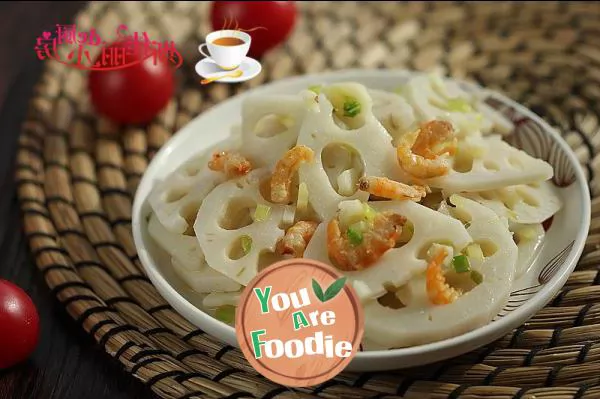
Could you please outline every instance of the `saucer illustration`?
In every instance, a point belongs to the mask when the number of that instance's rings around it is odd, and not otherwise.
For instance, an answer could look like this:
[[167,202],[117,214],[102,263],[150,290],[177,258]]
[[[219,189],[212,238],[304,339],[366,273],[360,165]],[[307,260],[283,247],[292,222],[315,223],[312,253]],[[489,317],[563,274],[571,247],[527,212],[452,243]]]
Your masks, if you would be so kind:
[[210,79],[223,76],[214,82],[229,83],[237,83],[249,80],[257,76],[261,72],[262,68],[261,64],[256,60],[250,57],[245,57],[238,68],[228,71],[222,69],[212,58],[207,57],[199,61],[195,66],[195,70],[197,74],[206,79]]

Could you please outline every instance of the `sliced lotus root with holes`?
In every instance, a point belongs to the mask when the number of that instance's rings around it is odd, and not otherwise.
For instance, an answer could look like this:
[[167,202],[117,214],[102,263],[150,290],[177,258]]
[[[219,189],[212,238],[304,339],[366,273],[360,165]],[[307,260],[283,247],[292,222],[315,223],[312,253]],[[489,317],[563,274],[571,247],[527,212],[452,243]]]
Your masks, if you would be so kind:
[[[465,287],[465,293],[452,303],[444,305],[433,305],[427,296],[425,273],[415,278],[406,286],[399,290],[402,295],[397,295],[400,303],[396,306],[382,303],[382,298],[365,303],[365,338],[385,348],[392,348],[418,345],[450,338],[473,330],[488,323],[500,312],[508,297],[515,274],[515,267],[517,260],[517,248],[507,227],[507,223],[492,211],[477,202],[454,195],[449,199],[456,207],[447,207],[450,213],[457,218],[470,223],[467,230],[473,241],[481,245],[483,257],[469,257],[470,266],[483,276],[482,282],[476,286],[472,281],[469,273],[455,273],[455,285]],[[452,285],[452,280],[448,276],[448,280]]]
[[215,291],[220,292],[236,291],[240,289],[240,285],[226,276],[219,273],[207,266],[204,255],[196,238],[192,236],[174,233],[170,232],[160,223],[155,215],[151,215],[148,225],[148,231],[153,240],[166,252],[171,256],[171,264],[176,274],[189,286],[195,291],[201,293],[206,293]]
[[433,187],[442,189],[450,193],[492,190],[508,186],[541,182],[550,179],[553,175],[553,169],[551,165],[541,159],[533,158],[525,152],[511,146],[505,142],[497,135],[492,135],[485,137],[470,137],[459,141],[457,153],[453,156],[448,158],[449,172],[445,175],[425,180],[425,183]]
[[191,231],[197,211],[206,195],[216,186],[226,180],[225,173],[210,170],[208,164],[214,151],[237,150],[241,143],[240,136],[235,134],[228,139],[217,144],[185,162],[172,173],[160,181],[156,182],[155,186],[149,196],[148,201],[159,220],[170,232],[182,234]]
[[541,248],[545,235],[545,231],[542,224],[515,224],[511,225],[510,229],[513,233],[513,239],[517,245],[518,249],[518,258],[516,268],[516,278],[517,278],[524,274],[536,258]]
[[494,190],[468,193],[461,193],[461,195],[474,200],[484,205],[493,210],[500,216],[506,217],[511,222],[525,224],[538,223],[542,223],[560,210],[562,206],[562,202],[556,193],[550,181],[545,181],[541,182],[505,187]]
[[193,235],[186,235],[172,232],[166,229],[160,222],[155,214],[151,214],[148,224],[148,231],[153,240],[166,252],[172,257],[178,260],[177,262],[189,270],[201,270],[202,266],[205,262],[204,255],[196,239]]
[[[270,179],[271,173],[266,167],[252,171],[248,175],[220,184],[205,198],[199,210],[194,228],[200,246],[204,252],[207,263],[211,267],[243,285],[247,285],[254,276],[258,273],[261,254],[267,252],[274,252],[277,240],[285,234],[280,226],[284,211],[284,206],[271,203],[265,199],[261,193],[261,186]],[[253,221],[254,212],[258,204],[269,207],[268,215],[262,221]]]
[[414,130],[416,121],[413,109],[403,97],[395,93],[382,90],[368,90],[373,102],[372,110],[374,115],[392,137],[395,140],[407,132]]
[[[397,164],[395,152],[391,142],[391,137],[377,120],[372,112],[372,102],[364,86],[354,83],[340,83],[324,87],[318,98],[318,110],[308,110],[299,135],[298,145],[304,145],[311,148],[315,154],[314,162],[301,165],[299,172],[300,181],[307,185],[309,200],[318,216],[323,220],[332,218],[337,211],[339,201],[351,199],[368,200],[368,193],[357,190],[356,182],[362,175],[385,176],[396,179],[400,178],[401,171]],[[348,110],[353,116],[343,116]],[[344,103],[348,104],[344,112]]]
[[190,269],[184,263],[180,262],[178,258],[172,257],[171,262],[172,266],[176,274],[189,286],[195,291],[199,293],[222,293],[237,292],[241,287],[241,285],[230,278],[220,273],[208,266],[204,260],[203,260],[199,269]]
[[494,132],[505,134],[512,132],[515,126],[510,121],[500,114],[484,104],[481,98],[462,89],[458,83],[444,80],[440,75],[420,75],[411,79],[398,91],[408,102],[413,108],[419,122],[425,122],[435,119],[441,119],[449,121],[455,126],[457,136],[462,137],[470,135],[477,135]]
[[242,122],[243,152],[259,167],[273,167],[283,154],[296,144],[306,107],[301,95],[269,95],[267,96],[255,96],[245,101],[242,106]]
[[[460,221],[414,202],[410,201],[377,201],[368,204],[377,211],[390,211],[406,217],[415,230],[407,243],[399,247],[388,250],[372,265],[366,269],[354,272],[344,272],[362,300],[372,299],[384,294],[388,285],[400,286],[407,283],[414,276],[423,272],[427,265],[423,252],[434,242],[442,242],[452,246],[456,251],[460,251],[470,242],[471,238]],[[327,246],[327,221],[319,225],[305,252],[303,257],[317,260],[334,266],[329,257]]]

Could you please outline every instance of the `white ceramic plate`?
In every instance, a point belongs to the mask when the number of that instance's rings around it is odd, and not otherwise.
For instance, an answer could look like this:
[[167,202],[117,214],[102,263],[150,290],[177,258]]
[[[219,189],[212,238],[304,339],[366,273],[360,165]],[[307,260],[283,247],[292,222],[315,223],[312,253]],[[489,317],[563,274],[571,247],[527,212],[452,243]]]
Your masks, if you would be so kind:
[[[584,175],[576,157],[568,146],[548,124],[522,106],[499,94],[490,93],[489,103],[516,122],[512,144],[553,165],[555,172],[553,181],[565,206],[556,215],[539,254],[524,276],[515,281],[513,292],[505,309],[488,325],[456,337],[429,344],[393,350],[358,352],[347,370],[358,371],[374,371],[401,368],[431,363],[465,353],[498,339],[523,323],[546,305],[567,280],[582,252],[590,223],[590,196]],[[370,88],[386,90],[403,83],[412,73],[398,70],[346,70],[328,73],[295,77],[268,84],[227,100],[198,116],[170,139],[156,155],[147,170],[138,188],[133,207],[133,235],[140,258],[149,277],[161,294],[176,310],[193,324],[233,346],[238,347],[234,329],[210,316],[194,305],[200,298],[172,272],[168,259],[147,234],[147,218],[150,208],[146,200],[155,179],[166,176],[187,159],[229,136],[231,127],[240,123],[240,108],[243,100],[253,95],[264,94],[294,94],[311,85],[344,81],[356,81]],[[461,83],[466,90],[483,90],[475,85]]]

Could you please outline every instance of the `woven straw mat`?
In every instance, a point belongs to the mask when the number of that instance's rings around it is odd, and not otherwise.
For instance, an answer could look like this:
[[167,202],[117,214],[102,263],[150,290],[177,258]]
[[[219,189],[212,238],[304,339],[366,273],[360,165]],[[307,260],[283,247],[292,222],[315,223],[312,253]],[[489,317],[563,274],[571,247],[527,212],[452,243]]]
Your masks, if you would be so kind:
[[99,344],[127,370],[164,398],[493,398],[600,398],[600,197],[593,200],[591,230],[582,259],[558,297],[525,324],[487,347],[445,362],[415,369],[363,374],[344,373],[318,387],[291,390],[268,381],[251,368],[239,351],[200,331],[171,309],[146,277],[136,253],[131,232],[131,206],[136,186],[153,155],[178,129],[207,108],[231,96],[265,82],[299,74],[346,68],[404,68],[420,70],[440,70],[454,77],[471,79],[504,93],[532,109],[560,130],[584,166],[593,196],[600,194],[599,120],[600,88],[600,5],[592,3],[353,3],[328,2],[299,4],[300,14],[295,30],[286,44],[263,58],[263,72],[254,80],[238,85],[216,84],[202,88],[192,69],[199,58],[196,47],[210,30],[207,3],[92,3],[75,19],[79,31],[95,28],[102,37],[110,37],[122,22],[132,31],[147,32],[153,38],[176,40],[185,62],[179,70],[181,86],[167,108],[148,126],[118,128],[97,117],[89,103],[85,72],[49,61],[31,100],[28,118],[21,133],[17,167],[18,193],[22,206],[25,230],[37,266],[63,306]]

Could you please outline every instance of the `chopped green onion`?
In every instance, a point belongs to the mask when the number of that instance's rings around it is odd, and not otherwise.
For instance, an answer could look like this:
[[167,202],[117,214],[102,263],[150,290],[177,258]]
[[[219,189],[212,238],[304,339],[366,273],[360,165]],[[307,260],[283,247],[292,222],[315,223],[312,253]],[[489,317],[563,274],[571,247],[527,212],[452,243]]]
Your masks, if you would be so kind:
[[368,222],[372,222],[374,220],[377,213],[373,208],[366,203],[363,203],[364,212],[364,216],[365,218]]
[[305,182],[303,182],[299,184],[299,185],[297,201],[297,208],[299,211],[303,211],[307,209],[308,207],[308,200],[309,198],[307,186]]
[[466,255],[470,258],[482,261],[484,260],[484,256],[480,246],[477,244],[472,244],[466,247],[465,251]]
[[405,83],[404,85],[400,85],[400,86],[393,90],[395,94],[401,95],[405,94],[407,87],[407,86]]
[[457,255],[452,259],[452,263],[454,270],[458,273],[465,273],[471,271],[470,263],[469,262],[468,258],[464,255]]
[[247,235],[243,235],[241,238],[241,244],[244,256],[245,255],[246,255],[251,251],[252,247],[252,239],[251,237]]
[[448,111],[455,112],[467,113],[473,111],[473,109],[469,102],[463,99],[459,98],[455,98],[447,100],[445,107]]
[[467,229],[471,226],[471,222],[465,222],[464,225],[465,229]]
[[257,204],[254,214],[253,218],[255,222],[261,222],[267,220],[269,217],[271,208],[268,206],[261,204]]
[[319,94],[321,93],[321,85],[312,85],[307,89],[313,92],[318,95]]
[[246,268],[244,267],[242,267],[238,272],[236,275],[236,277],[237,277],[241,276],[244,272]]
[[359,221],[350,225],[349,228],[362,233],[369,229],[369,224],[368,226],[367,222],[360,220],[362,221]]
[[361,231],[356,230],[351,227],[349,227],[347,231],[347,236],[350,242],[353,246],[357,246],[361,244],[363,240],[363,236]]
[[477,284],[481,284],[483,281],[483,275],[479,272],[475,270],[472,270],[470,274],[470,276],[473,282]]
[[217,308],[215,312],[215,317],[219,320],[225,323],[230,324],[234,323],[235,319],[235,313],[236,307],[231,305],[222,305]]
[[358,115],[361,111],[361,105],[356,99],[352,98],[348,98],[344,103],[343,106],[344,116],[349,117],[354,117]]
[[364,210],[363,203],[359,200],[349,200],[340,202],[338,206],[339,211],[338,215],[340,226],[343,230],[355,223],[360,221],[364,219]]

